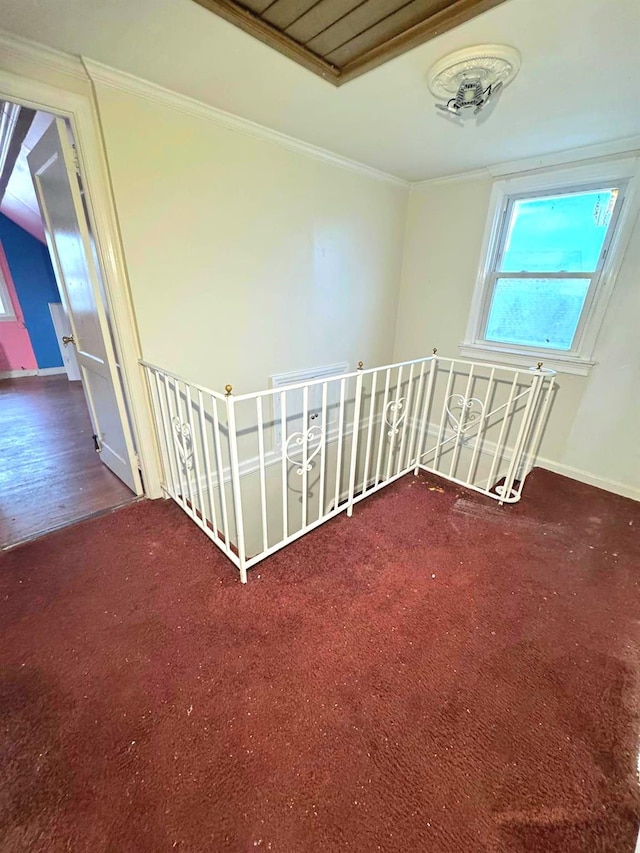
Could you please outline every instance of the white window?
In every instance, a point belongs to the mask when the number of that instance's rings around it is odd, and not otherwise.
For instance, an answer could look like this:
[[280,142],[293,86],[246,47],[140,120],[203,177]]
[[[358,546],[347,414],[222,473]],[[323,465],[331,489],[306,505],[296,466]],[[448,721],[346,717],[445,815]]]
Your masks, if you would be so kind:
[[0,267],[0,321],[16,321],[16,316],[10,296],[8,287],[3,274],[2,267]]
[[483,256],[465,342],[461,348],[463,354],[477,358],[479,352],[517,365],[532,364],[539,360],[556,369],[586,375],[592,364],[592,353],[622,253],[622,227],[636,162],[632,160],[517,178],[498,182],[494,187]]

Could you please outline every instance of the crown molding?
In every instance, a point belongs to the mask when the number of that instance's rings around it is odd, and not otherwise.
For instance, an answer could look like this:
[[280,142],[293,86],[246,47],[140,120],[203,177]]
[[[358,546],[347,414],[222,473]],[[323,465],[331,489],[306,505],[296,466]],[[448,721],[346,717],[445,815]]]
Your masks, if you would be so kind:
[[410,183],[403,179],[285,134],[174,91],[95,61],[83,57],[82,62],[91,81],[122,91],[171,108],[189,115],[205,119],[233,131],[242,133],[280,146],[295,152],[363,176],[390,183],[409,189]]
[[491,174],[488,168],[481,168],[458,173],[452,174],[415,181],[410,184],[412,191],[423,187],[432,186],[440,184],[457,183],[472,180],[486,180],[491,178]]
[[410,186],[412,191],[423,187],[474,180],[504,178],[526,173],[595,161],[640,154],[640,136],[631,137],[598,144],[571,149],[535,157],[495,164],[479,169],[412,182]]
[[0,53],[6,56],[26,61],[67,76],[76,80],[88,81],[87,74],[80,59],[58,50],[16,35],[4,30],[0,29]]
[[272,143],[312,158],[376,180],[383,181],[408,189],[411,183],[396,176],[269,128],[176,92],[133,75],[84,57],[77,57],[21,37],[0,29],[0,54],[28,62],[85,83],[100,83],[170,107],[179,111],[215,122],[219,125]]
[[558,166],[571,165],[593,160],[632,155],[640,153],[640,135],[598,144],[580,147],[540,156],[493,165],[488,167],[488,171],[493,178],[502,178],[521,173],[549,169]]

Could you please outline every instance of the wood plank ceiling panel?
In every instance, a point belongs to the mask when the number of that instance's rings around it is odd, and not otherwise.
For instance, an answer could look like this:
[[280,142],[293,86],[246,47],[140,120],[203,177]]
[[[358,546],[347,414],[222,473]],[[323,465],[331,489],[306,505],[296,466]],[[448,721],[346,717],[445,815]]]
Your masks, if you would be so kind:
[[365,29],[355,33],[354,37],[343,42],[341,46],[322,56],[329,61],[341,67],[369,50],[387,42],[391,39],[423,20],[424,12],[424,0],[412,0],[410,2]]
[[305,44],[353,9],[360,5],[361,0],[319,0],[309,11],[285,30],[286,34],[301,44]]
[[333,51],[342,46],[349,43],[360,35],[365,33],[400,10],[406,5],[407,0],[365,0],[349,13],[306,43],[307,47],[325,58]]
[[273,4],[273,0],[243,0],[242,5],[251,11],[257,14],[257,15],[261,15]]
[[498,5],[506,0],[194,0],[200,5],[212,11],[333,83],[339,85],[449,30]]
[[318,0],[275,0],[266,10],[262,15],[263,19],[279,29],[283,31],[310,10]]

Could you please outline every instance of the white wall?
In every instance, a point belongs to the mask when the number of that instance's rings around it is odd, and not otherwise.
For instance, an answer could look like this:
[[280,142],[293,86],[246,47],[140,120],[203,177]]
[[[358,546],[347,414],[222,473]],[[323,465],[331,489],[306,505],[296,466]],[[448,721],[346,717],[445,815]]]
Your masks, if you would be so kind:
[[143,352],[146,359],[221,391],[227,382],[239,393],[263,388],[273,373],[345,361],[354,369],[359,359],[370,365],[388,362],[392,352],[408,190],[400,185],[360,174],[224,127],[214,121],[99,84],[97,97]]
[[[595,350],[596,365],[589,377],[559,374],[557,392],[541,447],[539,464],[620,493],[640,498],[640,406],[637,399],[640,386],[640,335],[637,328],[640,315],[640,223],[636,224]],[[465,333],[478,266],[492,183],[489,176],[421,184],[412,190],[409,207],[394,357],[398,359],[417,357],[437,346],[442,355],[456,357]]]

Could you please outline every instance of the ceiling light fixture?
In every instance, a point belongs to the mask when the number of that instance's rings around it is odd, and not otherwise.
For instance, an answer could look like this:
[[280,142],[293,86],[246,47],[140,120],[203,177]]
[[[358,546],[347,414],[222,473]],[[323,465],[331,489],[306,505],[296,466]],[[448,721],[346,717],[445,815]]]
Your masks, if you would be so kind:
[[491,102],[495,105],[496,98],[503,88],[514,79],[520,68],[520,54],[515,48],[499,45],[479,45],[454,52],[437,61],[428,72],[427,79],[429,89],[436,98],[445,102],[436,104],[436,109],[447,116],[460,120],[472,115],[477,116]]

